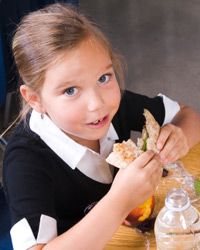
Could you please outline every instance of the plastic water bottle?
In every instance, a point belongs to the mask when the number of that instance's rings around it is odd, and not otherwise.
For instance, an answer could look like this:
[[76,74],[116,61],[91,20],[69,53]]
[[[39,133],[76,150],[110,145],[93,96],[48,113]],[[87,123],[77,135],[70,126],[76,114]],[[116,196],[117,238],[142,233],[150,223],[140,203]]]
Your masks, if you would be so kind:
[[161,210],[158,215],[156,219],[154,229],[156,240],[157,250],[196,250],[200,249],[200,214],[196,208],[191,205],[187,192],[182,189],[172,189],[167,195],[165,202],[165,206]]

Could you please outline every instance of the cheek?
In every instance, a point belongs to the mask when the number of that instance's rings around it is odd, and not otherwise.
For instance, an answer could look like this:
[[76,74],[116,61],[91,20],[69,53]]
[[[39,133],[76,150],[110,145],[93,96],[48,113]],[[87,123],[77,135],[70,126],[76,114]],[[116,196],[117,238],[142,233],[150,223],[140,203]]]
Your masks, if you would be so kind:
[[55,99],[47,101],[45,104],[44,104],[46,112],[57,126],[61,128],[68,126],[68,124],[75,124],[78,118],[79,116],[80,118],[80,110],[78,111],[76,107],[71,108],[69,104],[63,101],[57,100],[58,99],[54,100]]
[[76,109],[74,106],[73,108],[64,106],[60,111],[61,112],[58,112],[54,113],[57,119],[62,123],[63,123],[63,125],[73,124],[73,125],[77,123],[77,121],[81,119],[81,114],[80,109]]
[[52,113],[52,115],[50,115],[52,120],[59,128],[67,133],[73,134],[74,132],[80,129],[80,121],[81,117],[80,116],[80,111],[77,115],[77,113],[75,110],[71,109],[66,109],[65,107],[62,112]]
[[108,97],[111,104],[114,108],[118,109],[120,103],[121,97],[121,93],[118,85],[116,83],[116,85],[112,90],[109,95],[109,97]]

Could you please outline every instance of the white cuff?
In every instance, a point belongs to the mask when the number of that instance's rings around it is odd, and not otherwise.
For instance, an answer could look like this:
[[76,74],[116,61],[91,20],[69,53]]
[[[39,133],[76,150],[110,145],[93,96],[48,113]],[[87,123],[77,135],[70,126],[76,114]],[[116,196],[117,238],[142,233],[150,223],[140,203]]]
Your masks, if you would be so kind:
[[172,121],[172,120],[175,116],[180,110],[180,106],[178,102],[175,101],[160,93],[160,94],[157,95],[160,96],[163,98],[163,101],[165,109],[165,117],[164,121],[162,125],[164,125]]
[[40,220],[39,229],[37,237],[37,239],[35,239],[34,235],[28,222],[27,219],[24,218],[18,222],[12,227],[10,232],[12,241],[13,247],[14,250],[26,250],[33,246],[37,244],[45,244],[57,236],[57,224],[55,219],[51,217],[45,215],[41,215]]

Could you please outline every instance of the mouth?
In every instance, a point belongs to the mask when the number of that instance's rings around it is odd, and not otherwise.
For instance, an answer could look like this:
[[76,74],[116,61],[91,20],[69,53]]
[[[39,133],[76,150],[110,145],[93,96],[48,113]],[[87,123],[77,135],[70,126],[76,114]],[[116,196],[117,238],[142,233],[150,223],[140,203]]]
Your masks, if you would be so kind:
[[107,115],[102,118],[95,120],[94,122],[88,123],[88,125],[93,126],[99,126],[103,125],[107,122],[108,118],[108,115]]
[[90,123],[95,125],[103,121],[104,118],[97,120],[95,120],[97,121]]

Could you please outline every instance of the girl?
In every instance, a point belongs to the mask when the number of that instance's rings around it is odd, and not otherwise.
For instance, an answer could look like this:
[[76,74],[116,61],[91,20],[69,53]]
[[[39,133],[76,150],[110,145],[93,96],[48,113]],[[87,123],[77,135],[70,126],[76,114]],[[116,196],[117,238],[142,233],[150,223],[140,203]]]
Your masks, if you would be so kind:
[[[164,96],[159,96],[152,98],[122,90],[122,69],[119,58],[113,51],[108,41],[96,25],[82,15],[65,4],[53,4],[41,10],[31,13],[23,19],[16,32],[13,42],[13,50],[16,63],[23,83],[20,87],[21,94],[26,103],[23,113],[23,121],[16,128],[10,139],[5,153],[4,164],[4,186],[8,201],[12,220],[11,236],[14,248],[22,250],[27,249],[35,250],[44,249],[102,249],[132,209],[146,200],[154,192],[162,173],[162,165],[176,160],[186,154],[191,147],[200,140],[200,117],[188,107],[184,107]],[[149,109],[159,123],[163,126],[157,144],[160,154],[156,155],[150,151],[144,153],[134,161],[125,169],[116,172],[114,168],[106,163],[105,159],[112,150],[113,142],[130,139],[131,130],[141,131],[144,123],[143,108]],[[95,203],[96,205],[88,212]]]

